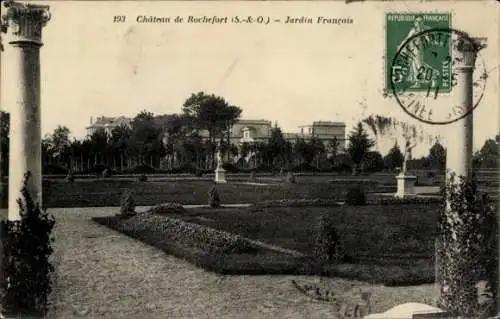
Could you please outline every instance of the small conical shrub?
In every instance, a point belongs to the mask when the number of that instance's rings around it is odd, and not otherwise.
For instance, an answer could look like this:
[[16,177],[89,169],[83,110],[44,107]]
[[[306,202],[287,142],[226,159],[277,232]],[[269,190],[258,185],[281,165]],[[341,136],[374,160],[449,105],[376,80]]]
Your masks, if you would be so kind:
[[361,205],[366,205],[366,196],[363,190],[360,186],[350,188],[346,195],[345,202],[348,205],[360,206]]
[[345,254],[343,242],[341,237],[332,218],[322,215],[319,221],[316,232],[315,240],[314,253],[316,260],[322,263],[333,263],[343,261]]
[[209,206],[213,208],[220,207],[220,199],[219,194],[215,185],[210,190],[208,194],[208,198]]
[[133,193],[132,192],[127,190],[123,194],[121,200],[120,212],[121,216],[126,217],[133,215],[135,215],[135,210],[136,206],[135,201],[133,197]]
[[294,174],[292,172],[288,172],[286,177],[285,182],[288,183],[292,184],[296,183],[296,179]]

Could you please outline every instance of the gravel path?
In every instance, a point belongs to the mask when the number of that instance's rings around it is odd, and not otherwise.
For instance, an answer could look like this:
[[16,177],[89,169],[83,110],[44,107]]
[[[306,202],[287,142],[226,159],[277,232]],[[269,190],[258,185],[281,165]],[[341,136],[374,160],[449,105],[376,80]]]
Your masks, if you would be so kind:
[[318,278],[294,276],[221,276],[207,272],[179,259],[92,222],[89,217],[116,214],[119,208],[68,208],[49,210],[56,217],[54,262],[56,266],[55,287],[51,297],[54,309],[50,318],[242,318],[338,318],[332,305],[325,302],[315,301],[297,291],[291,283],[291,278],[301,283],[315,283],[328,286],[337,293],[348,298],[353,290],[361,288],[372,292],[373,311],[379,312],[403,302],[429,302],[428,296],[432,293],[432,286],[388,288],[339,279],[324,279],[320,282]]

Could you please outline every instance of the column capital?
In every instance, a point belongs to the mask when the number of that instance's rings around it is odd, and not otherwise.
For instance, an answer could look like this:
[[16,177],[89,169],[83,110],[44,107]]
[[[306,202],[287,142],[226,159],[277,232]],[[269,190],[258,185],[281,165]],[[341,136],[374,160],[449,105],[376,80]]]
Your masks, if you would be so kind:
[[2,10],[4,13],[1,18],[2,22],[2,32],[9,34],[9,43],[15,45],[21,45],[21,44],[42,46],[41,36],[42,34],[42,29],[50,19],[51,15],[49,10],[49,6],[43,5],[26,4],[12,1],[4,1]]
[[482,49],[486,47],[486,38],[472,38],[465,35],[454,38],[452,44],[453,46],[453,51],[458,55],[454,57],[454,61],[455,69],[460,71],[473,70],[475,66],[475,62],[477,57],[478,52]]

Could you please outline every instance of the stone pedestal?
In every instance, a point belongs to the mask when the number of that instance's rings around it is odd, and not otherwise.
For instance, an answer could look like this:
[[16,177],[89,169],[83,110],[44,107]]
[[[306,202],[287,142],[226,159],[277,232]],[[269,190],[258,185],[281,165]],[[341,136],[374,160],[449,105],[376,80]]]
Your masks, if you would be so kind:
[[415,190],[416,177],[417,176],[400,174],[396,176],[397,184],[397,191],[395,195],[394,196],[398,198],[403,198],[416,195]]
[[218,183],[227,183],[225,173],[226,175],[226,170],[225,170],[221,167],[217,167],[215,171],[215,182]]
[[10,107],[10,124],[9,189],[8,216],[9,220],[20,220],[18,199],[22,197],[21,192],[25,174],[29,171],[31,175],[27,187],[34,201],[41,203],[42,197],[41,137],[40,90],[40,61],[39,50],[42,45],[41,38],[42,28],[50,18],[49,6],[25,4],[13,2],[4,3],[3,14],[3,20],[7,28],[6,32],[8,44],[5,49],[8,65],[5,79],[12,84],[9,88],[9,98],[13,103]]
[[426,319],[440,319],[449,318],[449,315],[444,311],[439,308],[432,306],[424,304],[418,303],[405,303],[392,308],[387,311],[382,313],[372,314],[365,316],[364,315],[364,319]]

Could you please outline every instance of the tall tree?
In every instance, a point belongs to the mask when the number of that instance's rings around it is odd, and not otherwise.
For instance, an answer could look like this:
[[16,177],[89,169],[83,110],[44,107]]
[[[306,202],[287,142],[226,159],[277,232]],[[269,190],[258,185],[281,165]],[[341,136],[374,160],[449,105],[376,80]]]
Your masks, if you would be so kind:
[[51,150],[53,155],[58,163],[67,165],[69,166],[70,155],[70,151],[69,147],[71,143],[70,140],[70,130],[65,126],[58,125],[55,129],[49,138]]
[[106,156],[106,152],[108,148],[108,136],[104,130],[104,129],[97,130],[90,136],[89,141],[90,151],[93,157],[93,165],[102,164]]
[[347,152],[353,162],[358,169],[362,161],[367,154],[376,143],[370,139],[361,122],[359,122],[355,128],[351,131],[348,137],[349,145],[348,144]]
[[131,128],[127,125],[121,125],[114,128],[111,132],[109,139],[109,143],[113,150],[113,159],[116,159],[117,156],[119,160],[120,171],[123,171],[125,163],[126,158],[129,153],[130,140],[132,133]]
[[194,125],[198,130],[206,130],[208,133],[209,141],[214,144],[215,144],[218,139],[221,143],[226,135],[226,138],[230,133],[231,127],[241,114],[241,110],[238,106],[231,105],[222,97],[212,94],[208,95],[203,92],[199,92],[195,94],[192,94],[185,102],[182,107],[183,113]]
[[403,162],[404,160],[404,156],[401,151],[398,144],[396,142],[393,147],[389,150],[388,154],[384,157],[384,162],[386,167],[390,169],[393,169],[397,167],[402,167]]
[[430,149],[428,158],[429,160],[430,166],[433,168],[444,169],[446,165],[446,151],[444,147],[438,142],[436,142]]
[[154,159],[159,157],[163,147],[162,138],[156,121],[152,113],[145,111],[141,111],[132,121],[131,125],[132,129],[130,141],[131,147],[140,164],[143,164],[149,160],[148,165],[152,163]]
[[271,136],[268,141],[269,154],[271,158],[273,163],[277,164],[279,166],[283,165],[286,157],[287,157],[286,153],[287,149],[286,141],[280,128],[279,128],[277,124],[271,129]]

